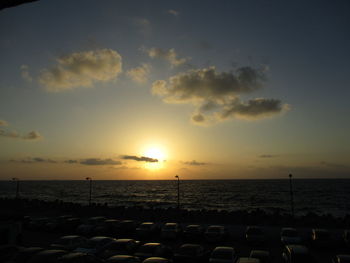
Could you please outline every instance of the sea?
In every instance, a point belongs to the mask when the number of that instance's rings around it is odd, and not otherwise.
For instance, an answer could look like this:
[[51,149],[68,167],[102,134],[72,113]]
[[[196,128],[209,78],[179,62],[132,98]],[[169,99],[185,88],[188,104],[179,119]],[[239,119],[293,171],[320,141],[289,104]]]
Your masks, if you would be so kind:
[[[291,201],[290,180],[181,180],[179,185],[180,201],[181,208],[192,210],[244,210],[249,211],[260,209],[271,213],[278,210],[282,213],[289,213],[291,209]],[[168,208],[177,206],[178,188],[178,180],[134,181],[93,181],[91,182],[92,192],[92,202],[114,206],[139,206],[147,208]],[[296,214],[300,215],[312,212],[318,214],[331,214],[335,216],[344,216],[350,213],[350,179],[292,179],[293,200]],[[89,199],[90,181],[19,181],[19,194],[21,198],[32,199],[38,199],[50,201],[58,200],[87,204]],[[16,181],[0,181],[0,198],[10,198],[16,196]]]

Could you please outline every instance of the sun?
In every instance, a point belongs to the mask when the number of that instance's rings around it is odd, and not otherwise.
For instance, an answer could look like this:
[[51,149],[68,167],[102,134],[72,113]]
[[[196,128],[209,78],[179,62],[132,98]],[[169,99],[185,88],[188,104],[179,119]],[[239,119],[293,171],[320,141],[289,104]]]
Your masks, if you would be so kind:
[[154,162],[146,162],[145,164],[145,168],[149,169],[154,170],[160,169],[164,167],[164,163],[166,160],[167,156],[166,152],[164,148],[160,146],[147,146],[142,153],[142,156],[147,157],[158,160]]

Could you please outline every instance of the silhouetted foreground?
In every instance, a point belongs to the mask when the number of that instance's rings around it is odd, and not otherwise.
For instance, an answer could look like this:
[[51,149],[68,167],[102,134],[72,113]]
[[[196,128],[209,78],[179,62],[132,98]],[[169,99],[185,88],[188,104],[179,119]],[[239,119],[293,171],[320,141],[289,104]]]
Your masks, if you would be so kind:
[[9,263],[68,262],[111,263],[115,262],[154,263],[184,263],[230,262],[241,263],[290,263],[294,262],[343,263],[350,259],[349,232],[347,228],[350,217],[335,218],[330,215],[319,216],[314,213],[293,220],[290,215],[277,212],[268,214],[260,209],[252,212],[238,211],[233,212],[204,210],[198,211],[177,210],[177,208],[159,209],[148,209],[137,207],[109,207],[105,205],[92,204],[88,206],[72,203],[17,199],[0,199],[1,212],[0,231],[1,242],[0,247],[0,261]]

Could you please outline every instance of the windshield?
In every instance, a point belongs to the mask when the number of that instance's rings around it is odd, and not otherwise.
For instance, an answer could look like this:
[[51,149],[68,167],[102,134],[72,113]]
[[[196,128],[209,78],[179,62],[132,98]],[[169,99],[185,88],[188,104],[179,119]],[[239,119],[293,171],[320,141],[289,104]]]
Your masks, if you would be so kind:
[[292,230],[285,230],[282,232],[282,236],[291,237],[297,237],[298,235],[296,231]]
[[233,252],[229,250],[215,250],[214,252],[213,250],[212,256],[213,258],[222,259],[232,259],[233,255]]

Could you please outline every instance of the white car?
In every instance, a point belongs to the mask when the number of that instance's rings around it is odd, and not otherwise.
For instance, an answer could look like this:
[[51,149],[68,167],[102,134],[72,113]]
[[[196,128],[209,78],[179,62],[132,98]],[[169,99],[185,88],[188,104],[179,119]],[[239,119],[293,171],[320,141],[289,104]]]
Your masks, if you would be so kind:
[[209,259],[209,262],[212,263],[234,263],[237,257],[235,251],[233,247],[225,247],[221,246],[223,247],[217,247],[213,250]]
[[295,228],[282,228],[281,233],[281,241],[284,245],[293,244],[301,244],[302,240],[300,236]]

